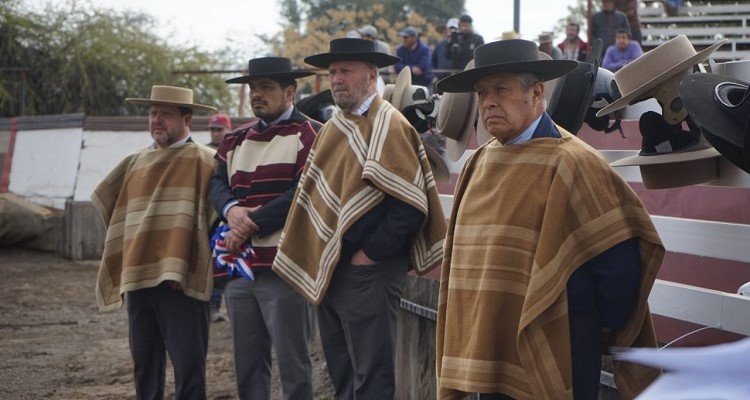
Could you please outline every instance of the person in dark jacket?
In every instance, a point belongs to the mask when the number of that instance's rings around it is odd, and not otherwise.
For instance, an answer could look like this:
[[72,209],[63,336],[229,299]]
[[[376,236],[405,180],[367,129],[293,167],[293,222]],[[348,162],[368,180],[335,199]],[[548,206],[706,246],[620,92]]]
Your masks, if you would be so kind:
[[473,50],[477,47],[485,43],[482,36],[473,32],[473,19],[468,15],[462,15],[459,19],[459,31],[452,34],[449,38],[449,44],[447,49],[446,56],[452,61],[452,69],[463,70],[469,61],[473,59]]

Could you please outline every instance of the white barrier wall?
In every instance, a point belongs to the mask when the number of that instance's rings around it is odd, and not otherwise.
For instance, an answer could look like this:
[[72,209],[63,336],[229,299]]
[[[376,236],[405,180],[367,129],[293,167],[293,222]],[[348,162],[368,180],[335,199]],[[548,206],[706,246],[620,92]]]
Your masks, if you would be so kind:
[[10,175],[9,191],[41,205],[58,209],[64,209],[66,200],[73,196],[79,165],[83,128],[78,128],[30,130],[22,130],[17,133],[15,143]]
[[[74,201],[90,201],[90,196],[97,184],[108,174],[110,170],[126,156],[139,149],[149,146],[152,142],[148,132],[140,131],[84,131],[82,136],[83,144],[80,154],[80,166],[77,172],[77,179],[75,183]],[[192,139],[199,143],[208,143],[211,135],[206,131],[191,132]]]

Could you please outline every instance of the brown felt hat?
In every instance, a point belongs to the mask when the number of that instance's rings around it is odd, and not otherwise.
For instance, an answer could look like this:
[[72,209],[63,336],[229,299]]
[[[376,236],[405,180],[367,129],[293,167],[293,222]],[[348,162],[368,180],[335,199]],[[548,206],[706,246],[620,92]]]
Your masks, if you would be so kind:
[[189,108],[195,111],[216,111],[215,107],[199,104],[193,102],[193,91],[190,89],[172,86],[152,85],[150,98],[126,98],[125,101],[135,104],[149,106],[157,104],[164,105],[170,105]]

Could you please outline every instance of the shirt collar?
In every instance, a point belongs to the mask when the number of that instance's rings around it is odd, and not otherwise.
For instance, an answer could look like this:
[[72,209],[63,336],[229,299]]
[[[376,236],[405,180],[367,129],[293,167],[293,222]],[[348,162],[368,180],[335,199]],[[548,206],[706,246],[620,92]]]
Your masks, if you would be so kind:
[[377,91],[370,96],[364,100],[364,101],[353,113],[353,114],[361,116],[365,114],[369,109],[374,99],[377,94]]
[[528,127],[520,134],[514,138],[508,141],[504,145],[520,144],[527,142],[531,139],[541,120],[543,114],[533,121],[531,125]]
[[[168,148],[177,148],[181,147],[187,143],[187,142],[192,140],[189,134],[187,136],[179,141],[172,144],[173,145],[168,146]],[[156,142],[153,142],[151,146],[152,149],[158,149]]]
[[281,115],[274,120],[269,123],[266,123],[265,121],[261,119],[260,122],[262,128],[275,125],[284,120],[290,119],[293,111],[294,106],[290,105]]

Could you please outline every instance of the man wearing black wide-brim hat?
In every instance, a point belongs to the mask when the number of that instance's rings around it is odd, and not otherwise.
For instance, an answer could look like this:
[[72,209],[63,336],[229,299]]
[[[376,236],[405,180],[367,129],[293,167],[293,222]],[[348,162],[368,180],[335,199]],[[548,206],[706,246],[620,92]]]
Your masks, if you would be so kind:
[[[209,197],[224,223],[219,229],[223,232],[226,249],[252,265],[250,274],[241,274],[227,283],[224,290],[232,334],[238,394],[241,399],[270,399],[271,354],[274,347],[285,399],[313,399],[312,366],[308,345],[311,331],[309,315],[310,307],[307,301],[271,270],[286,217],[312,143],[321,124],[299,112],[293,105],[298,79],[315,73],[293,69],[290,59],[281,57],[262,57],[249,60],[248,75],[230,79],[227,83],[248,84],[251,107],[258,121],[241,127],[225,136],[216,153],[216,168],[209,184]],[[215,254],[219,254],[224,247],[216,245]],[[249,247],[254,251],[255,255],[248,260]]]
[[397,319],[402,283],[409,267],[423,273],[436,266],[441,258],[445,224],[434,177],[420,137],[405,117],[394,107],[379,96],[376,90],[378,68],[395,64],[400,59],[377,51],[373,41],[345,38],[331,41],[329,52],[306,57],[305,62],[328,71],[334,101],[340,109],[321,129],[314,145],[283,232],[283,239],[273,268],[310,301],[318,305],[317,315],[326,361],[336,392],[336,398],[347,399],[393,398],[395,389],[395,354]]
[[[600,340],[619,346],[656,346],[647,300],[665,250],[639,198],[596,151],[553,122],[545,111],[543,82],[563,76],[579,64],[570,60],[541,60],[535,43],[523,40],[505,40],[482,45],[474,51],[475,67],[440,80],[436,87],[443,92],[477,92],[481,125],[495,138],[476,150],[466,163],[457,182],[446,241],[439,295],[436,350],[438,399],[458,399],[469,393],[480,393],[480,399],[597,399],[601,353]],[[632,365],[615,365],[615,380],[624,398],[633,398],[659,373]]]

